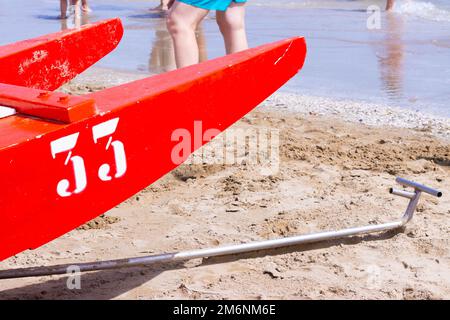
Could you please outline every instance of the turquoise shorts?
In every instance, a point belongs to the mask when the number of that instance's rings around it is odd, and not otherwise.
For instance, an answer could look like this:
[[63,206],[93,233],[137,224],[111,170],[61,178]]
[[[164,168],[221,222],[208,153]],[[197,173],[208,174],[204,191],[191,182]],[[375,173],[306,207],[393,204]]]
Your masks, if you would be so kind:
[[177,0],[177,1],[190,5],[200,8],[208,10],[214,10],[225,11],[229,6],[232,2],[239,3],[244,3],[248,0]]

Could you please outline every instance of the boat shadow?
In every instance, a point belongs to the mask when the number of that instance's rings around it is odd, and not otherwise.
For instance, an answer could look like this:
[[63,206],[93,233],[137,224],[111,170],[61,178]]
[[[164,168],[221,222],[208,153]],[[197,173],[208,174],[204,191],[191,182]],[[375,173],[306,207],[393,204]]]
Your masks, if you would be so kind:
[[[66,300],[76,299],[97,300],[106,300],[116,298],[125,293],[140,286],[156,277],[163,272],[187,268],[184,262],[171,262],[173,263],[158,264],[147,266],[127,268],[116,270],[109,270],[86,273],[81,276],[81,288],[71,290],[67,288],[67,283],[68,277],[63,277],[53,278],[44,282],[36,283],[16,288],[4,290],[0,290],[0,300],[47,300],[55,299]],[[403,231],[402,229],[383,232],[378,234],[371,234],[327,241],[316,243],[295,245],[283,248],[263,250],[249,253],[244,253],[227,256],[221,256],[202,259],[200,263],[190,268],[201,266],[213,265],[241,260],[259,258],[267,256],[275,256],[287,254],[295,252],[303,252],[333,247],[343,245],[354,245],[364,242],[384,241],[392,238]],[[141,297],[147,299],[152,297]],[[16,280],[5,280],[8,281],[18,281]],[[136,299],[141,298],[136,295]]]

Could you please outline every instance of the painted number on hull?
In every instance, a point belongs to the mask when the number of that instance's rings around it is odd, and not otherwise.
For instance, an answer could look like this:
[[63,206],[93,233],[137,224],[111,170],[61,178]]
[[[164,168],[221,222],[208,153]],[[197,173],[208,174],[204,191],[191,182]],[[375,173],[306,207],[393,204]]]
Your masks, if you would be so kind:
[[[98,140],[102,138],[109,137],[107,142],[106,149],[107,151],[112,146],[114,154],[116,167],[116,172],[114,176],[115,178],[119,178],[125,174],[127,167],[125,151],[123,143],[117,140],[113,141],[112,139],[112,135],[116,130],[118,124],[119,118],[116,118],[100,124],[93,127],[93,135],[94,143],[98,143]],[[98,177],[103,181],[107,181],[112,180],[110,173],[110,165],[105,163],[101,165],[98,171]]]
[[[58,182],[56,190],[58,195],[62,197],[68,197],[74,194],[81,193],[87,186],[87,177],[84,159],[80,156],[72,154],[75,147],[80,133],[79,132],[60,138],[51,142],[50,146],[53,159],[56,159],[57,154],[68,153],[64,164],[67,166],[71,162],[74,171],[75,189],[71,192],[68,190],[72,189],[68,179],[63,179]],[[121,178],[126,172],[127,168],[127,164],[124,144],[118,140],[113,140],[112,136],[117,129],[119,118],[115,118],[97,125],[92,128],[93,140],[96,145],[101,138],[108,138],[106,148],[107,152],[112,147],[114,155],[116,171],[113,178]],[[103,163],[98,170],[98,177],[103,181],[109,181],[113,179],[110,172],[111,168],[109,164]]]
[[86,188],[87,184],[87,180],[85,167],[83,158],[79,156],[73,156],[72,151],[76,144],[78,139],[79,133],[76,133],[60,138],[51,142],[51,150],[53,159],[55,159],[57,154],[69,152],[65,161],[66,167],[71,160],[74,169],[75,183],[75,189],[73,192],[69,192],[70,183],[68,179],[64,179],[59,181],[57,185],[57,193],[62,197],[68,197],[74,193],[76,194],[82,192]]

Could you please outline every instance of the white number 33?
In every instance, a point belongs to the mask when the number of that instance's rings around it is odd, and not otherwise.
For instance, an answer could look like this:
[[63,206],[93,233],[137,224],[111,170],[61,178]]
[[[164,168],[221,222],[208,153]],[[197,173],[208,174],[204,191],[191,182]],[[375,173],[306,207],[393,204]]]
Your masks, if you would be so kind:
[[[68,152],[65,162],[65,166],[72,162],[74,172],[75,188],[70,188],[70,183],[68,179],[63,179],[58,182],[56,190],[59,196],[66,197],[82,192],[87,187],[87,178],[84,160],[81,156],[73,155],[71,151],[75,148],[79,136],[79,132],[55,140],[50,143],[51,151],[53,159],[59,154]],[[109,181],[115,178],[120,178],[126,173],[127,165],[125,150],[124,145],[121,141],[113,140],[112,136],[117,129],[119,118],[115,118],[97,125],[92,128],[93,140],[96,145],[100,139],[107,139],[106,152],[112,148],[114,155],[116,171],[112,177],[111,170],[111,166],[106,163],[102,164],[98,170],[98,177],[103,181]],[[73,191],[68,190],[73,189]]]

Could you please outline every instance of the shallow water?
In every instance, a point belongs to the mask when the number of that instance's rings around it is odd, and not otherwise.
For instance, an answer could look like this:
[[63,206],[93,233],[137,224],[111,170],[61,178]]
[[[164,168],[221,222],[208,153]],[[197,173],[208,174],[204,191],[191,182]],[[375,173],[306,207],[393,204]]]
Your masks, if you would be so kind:
[[[368,29],[367,20],[373,12],[366,12],[369,5],[384,6],[384,1],[316,0],[270,0],[250,0],[247,17],[249,42],[253,46],[291,36],[304,35],[308,43],[308,55],[304,68],[300,74],[283,87],[284,91],[313,95],[341,98],[348,98],[394,105],[433,113],[450,117],[450,16],[450,1],[398,1],[392,14],[380,13],[380,29]],[[156,5],[156,1],[138,0],[90,0],[93,13],[77,21],[70,19],[63,24],[56,18],[59,13],[59,1],[51,0],[36,1],[32,0],[0,0],[0,45],[12,42],[105,18],[120,16],[125,26],[125,35],[117,50],[99,62],[96,66],[150,74],[163,72],[175,68],[170,37],[165,29],[164,19],[158,14],[149,12],[148,8]],[[223,44],[212,13],[199,32],[199,41],[203,59],[216,57],[224,54]]]

